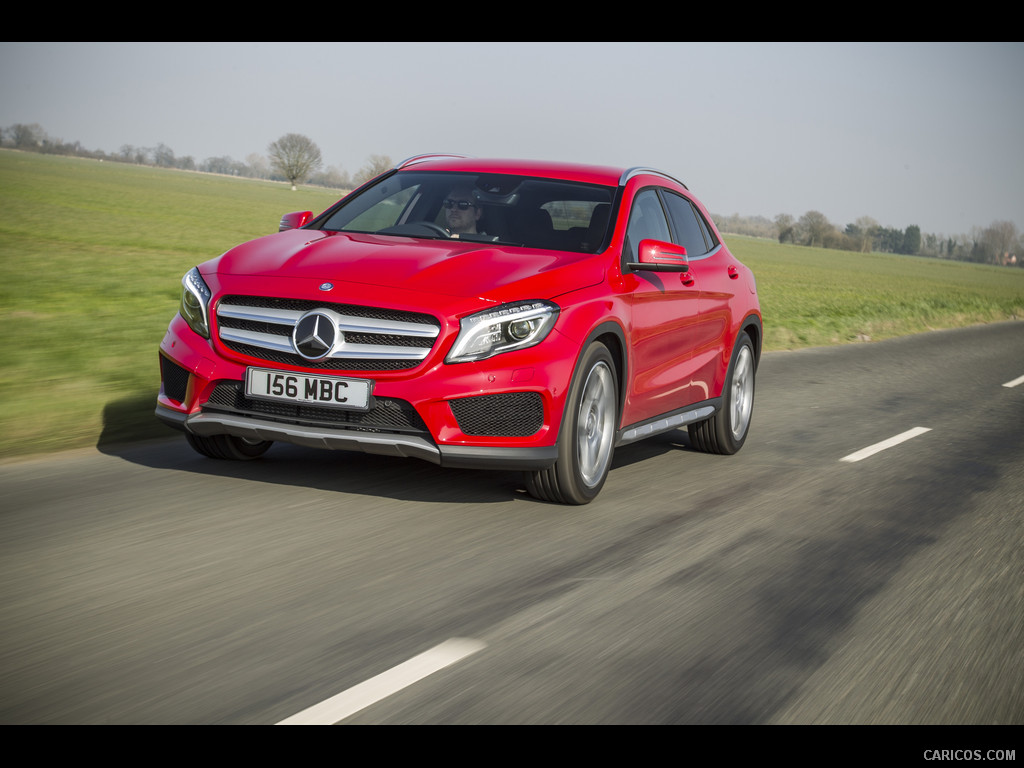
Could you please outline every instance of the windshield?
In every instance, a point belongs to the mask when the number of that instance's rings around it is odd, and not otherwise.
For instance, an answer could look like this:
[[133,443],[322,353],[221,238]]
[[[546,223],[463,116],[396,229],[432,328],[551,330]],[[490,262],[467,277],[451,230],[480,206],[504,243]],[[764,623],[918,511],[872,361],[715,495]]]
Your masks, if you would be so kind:
[[605,241],[614,188],[550,179],[489,174],[473,174],[412,171],[393,174],[345,201],[316,226],[325,230],[427,238],[453,238],[577,252],[596,252]]

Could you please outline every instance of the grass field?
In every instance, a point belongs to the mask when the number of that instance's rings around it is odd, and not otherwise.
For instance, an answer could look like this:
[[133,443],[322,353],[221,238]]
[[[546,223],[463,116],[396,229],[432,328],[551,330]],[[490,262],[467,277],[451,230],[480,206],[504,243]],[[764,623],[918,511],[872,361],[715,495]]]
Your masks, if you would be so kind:
[[[0,151],[0,315],[6,332],[0,355],[0,458],[173,434],[152,417],[159,381],[157,347],[178,304],[181,276],[190,268],[245,240],[275,231],[282,212],[297,210],[321,211],[338,198],[336,191],[308,187],[293,193],[287,185],[79,159]],[[767,350],[874,340],[928,330],[1024,317],[1024,271],[878,254],[857,254],[780,245],[770,241],[727,236],[732,251],[756,272],[765,320]]]
[[786,349],[870,341],[941,329],[1024,318],[1024,269],[989,266],[879,253],[863,254],[779,244],[771,241],[727,235],[726,240],[732,252],[755,272],[765,323],[765,349]]

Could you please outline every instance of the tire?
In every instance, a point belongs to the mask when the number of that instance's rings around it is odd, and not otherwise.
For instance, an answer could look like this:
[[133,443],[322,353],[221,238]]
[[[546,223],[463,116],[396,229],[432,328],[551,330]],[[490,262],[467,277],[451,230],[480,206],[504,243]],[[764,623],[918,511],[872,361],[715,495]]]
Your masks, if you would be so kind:
[[753,345],[746,332],[740,332],[736,340],[723,394],[723,401],[721,410],[705,421],[689,425],[688,430],[692,446],[702,452],[726,455],[736,454],[742,447],[748,434],[753,410],[756,365]]
[[272,441],[253,441],[230,435],[199,436],[186,432],[186,437],[192,448],[202,455],[211,458],[225,460],[251,460],[261,456],[272,446]]
[[566,409],[557,443],[559,456],[551,468],[526,473],[526,485],[530,494],[541,500],[564,504],[580,505],[589,503],[598,495],[607,477],[611,464],[618,422],[618,389],[614,362],[606,346],[595,342],[585,352],[579,363],[566,403]]

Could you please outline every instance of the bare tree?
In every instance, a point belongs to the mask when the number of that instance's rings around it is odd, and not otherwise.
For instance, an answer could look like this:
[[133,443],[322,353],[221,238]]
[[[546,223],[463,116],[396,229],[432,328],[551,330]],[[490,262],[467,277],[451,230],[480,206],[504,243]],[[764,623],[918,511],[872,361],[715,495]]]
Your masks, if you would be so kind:
[[250,153],[246,158],[245,162],[251,168],[253,177],[264,179],[269,178],[270,174],[270,168],[267,159],[258,153]]
[[984,229],[980,238],[986,261],[996,264],[1008,264],[1010,256],[1014,255],[1018,234],[1015,223],[1008,221],[994,221],[990,226]]
[[297,183],[304,180],[321,165],[321,152],[315,143],[307,137],[299,134],[289,133],[269,145],[268,150],[271,166],[288,180],[295,191]]
[[47,136],[45,132],[39,124],[35,123],[31,124],[14,124],[9,130],[11,136],[15,147],[20,148],[36,149],[40,146],[47,140]]
[[157,166],[168,167],[175,167],[175,159],[173,150],[160,142],[153,152],[153,158],[154,162]]
[[873,240],[875,234],[878,229],[879,225],[877,221],[871,217],[867,216],[862,216],[855,221],[856,233],[855,238],[858,244],[860,252],[867,253],[872,250]]
[[358,186],[388,170],[393,166],[391,159],[385,155],[371,155],[368,159],[368,163],[356,173],[352,180],[354,185]]
[[311,183],[333,188],[342,189],[352,189],[353,185],[348,172],[334,166],[330,166],[322,171],[312,175],[310,178]]

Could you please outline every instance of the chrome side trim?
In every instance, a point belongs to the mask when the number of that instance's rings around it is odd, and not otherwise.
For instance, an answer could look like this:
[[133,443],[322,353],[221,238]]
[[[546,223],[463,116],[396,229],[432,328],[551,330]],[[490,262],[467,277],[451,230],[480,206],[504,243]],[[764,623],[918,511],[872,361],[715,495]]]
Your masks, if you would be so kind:
[[706,405],[697,408],[681,412],[650,422],[627,428],[621,435],[617,445],[622,445],[640,440],[658,433],[670,431],[679,427],[702,421],[714,415],[717,409],[712,405]]

